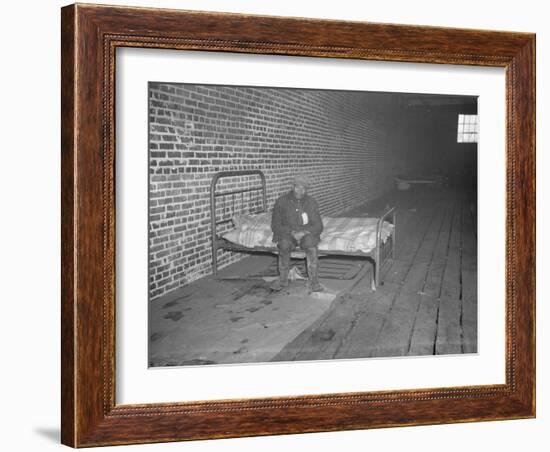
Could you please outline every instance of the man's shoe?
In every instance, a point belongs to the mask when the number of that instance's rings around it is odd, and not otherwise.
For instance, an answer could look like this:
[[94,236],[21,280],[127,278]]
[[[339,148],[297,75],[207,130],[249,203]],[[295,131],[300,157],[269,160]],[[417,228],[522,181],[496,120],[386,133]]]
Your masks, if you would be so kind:
[[279,291],[287,287],[288,287],[288,279],[285,281],[281,281],[281,279],[276,279],[278,280],[274,280],[270,285],[270,288],[275,291]]
[[310,290],[313,294],[314,293],[324,292],[324,287],[317,281],[311,281],[310,284]]
[[287,263],[283,263],[281,257],[279,256],[278,262],[279,278],[271,283],[270,288],[275,291],[279,291],[284,288],[288,287],[289,283],[288,278],[289,280],[289,267]]

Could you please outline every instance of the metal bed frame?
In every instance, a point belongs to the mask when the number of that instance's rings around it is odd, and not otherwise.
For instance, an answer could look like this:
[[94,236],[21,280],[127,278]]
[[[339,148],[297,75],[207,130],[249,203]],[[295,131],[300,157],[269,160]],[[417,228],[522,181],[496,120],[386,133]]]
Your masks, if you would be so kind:
[[[217,230],[220,225],[230,223],[235,212],[235,200],[240,197],[242,209],[245,201],[244,197],[245,193],[257,193],[257,200],[261,199],[261,207],[253,211],[246,212],[252,214],[267,212],[266,178],[261,170],[237,170],[218,172],[213,176],[210,187],[210,206],[213,273],[216,277],[218,270],[218,250],[253,253],[257,252],[279,254],[276,245],[272,247],[257,247],[251,248],[233,243],[218,235]],[[381,271],[384,265],[395,258],[395,251],[396,221],[395,208],[389,208],[379,219],[377,223],[376,247],[368,253],[358,251],[352,252],[333,250],[319,250],[319,256],[351,256],[364,257],[373,262],[372,286],[374,291],[381,283],[380,279]],[[240,176],[258,176],[261,185],[241,189],[221,191],[217,191],[218,182],[224,178],[237,177]],[[216,215],[218,199],[231,197],[231,214],[226,218],[218,219]],[[384,243],[381,238],[383,221],[390,221],[394,227]],[[228,203],[224,202],[224,211]]]

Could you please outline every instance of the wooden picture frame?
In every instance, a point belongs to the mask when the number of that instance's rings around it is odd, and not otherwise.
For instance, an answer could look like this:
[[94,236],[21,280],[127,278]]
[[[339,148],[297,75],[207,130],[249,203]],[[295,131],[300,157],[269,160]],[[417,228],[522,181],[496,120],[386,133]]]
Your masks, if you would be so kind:
[[[288,18],[75,4],[62,9],[62,404],[62,443],[76,447],[188,440],[492,420],[528,418],[535,417],[535,38],[534,34]],[[497,385],[333,394],[199,402],[180,402],[139,405],[116,405],[115,400],[115,125],[114,121],[115,51],[118,47],[135,47],[304,56],[501,67],[506,69],[506,383]]]

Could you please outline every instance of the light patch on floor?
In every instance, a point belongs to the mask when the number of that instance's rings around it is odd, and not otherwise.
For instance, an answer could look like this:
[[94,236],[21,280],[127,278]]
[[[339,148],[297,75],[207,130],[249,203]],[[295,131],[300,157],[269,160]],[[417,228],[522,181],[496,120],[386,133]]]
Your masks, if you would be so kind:
[[327,288],[325,292],[308,294],[304,280],[291,283],[288,288],[280,292],[272,292],[267,281],[262,280],[250,281],[243,284],[243,280],[217,280],[212,278],[192,295],[183,296],[164,304],[163,309],[152,309],[150,345],[150,366],[161,366],[268,362],[281,351],[284,346],[320,317],[327,312],[336,296],[336,291]]

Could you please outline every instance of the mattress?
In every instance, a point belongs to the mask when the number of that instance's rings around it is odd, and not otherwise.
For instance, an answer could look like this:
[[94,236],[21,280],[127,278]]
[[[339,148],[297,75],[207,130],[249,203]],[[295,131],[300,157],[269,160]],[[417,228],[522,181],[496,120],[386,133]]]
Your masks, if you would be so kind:
[[[369,253],[376,247],[376,231],[378,218],[326,217],[322,217],[324,227],[319,245],[319,250],[328,251],[360,252]],[[262,247],[271,248],[277,246],[272,242],[273,234],[271,228],[271,216],[269,212],[256,215],[236,215],[233,219],[234,229],[222,235],[223,238],[235,244],[249,248]],[[394,226],[388,222],[382,222],[381,241],[386,241]]]

